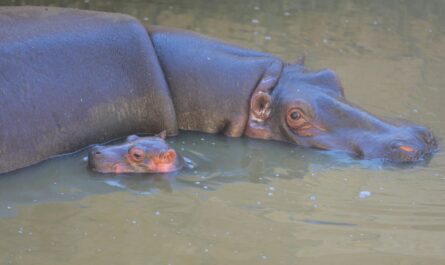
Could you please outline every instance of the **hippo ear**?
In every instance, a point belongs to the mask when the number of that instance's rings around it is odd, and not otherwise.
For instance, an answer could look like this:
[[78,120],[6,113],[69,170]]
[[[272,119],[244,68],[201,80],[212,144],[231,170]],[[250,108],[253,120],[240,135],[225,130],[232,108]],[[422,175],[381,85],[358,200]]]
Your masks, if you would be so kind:
[[256,121],[263,122],[268,119],[269,116],[271,111],[271,98],[269,94],[262,92],[257,92],[252,96],[250,109],[253,117]]
[[161,153],[160,156],[161,162],[164,163],[170,164],[171,163],[176,159],[176,153],[174,149],[169,149],[166,151]]
[[167,135],[167,134],[166,130],[164,130],[162,131],[155,136],[157,136],[163,139],[166,139]]
[[129,135],[126,139],[127,142],[131,142],[137,140],[139,137],[136,135]]

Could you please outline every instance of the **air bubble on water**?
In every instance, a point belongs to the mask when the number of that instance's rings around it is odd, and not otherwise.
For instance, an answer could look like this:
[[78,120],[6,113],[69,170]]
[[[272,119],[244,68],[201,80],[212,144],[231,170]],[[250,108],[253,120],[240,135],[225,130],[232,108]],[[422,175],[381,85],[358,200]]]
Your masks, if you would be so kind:
[[132,224],[137,224],[137,221],[136,220],[132,220]]
[[308,198],[312,201],[315,201],[317,199],[315,195],[312,195]]
[[24,233],[23,228],[24,227],[20,227],[18,231],[19,234],[23,234]]
[[11,206],[7,206],[7,209],[12,209],[12,207]]
[[208,252],[209,251],[206,247],[206,249],[204,249],[204,252]]
[[256,203],[257,205],[261,205],[263,203],[261,201],[257,201]]
[[288,12],[284,12],[285,17],[286,16],[290,16],[290,13]]
[[259,6],[254,6],[253,9],[257,11],[261,9],[260,8]]
[[276,190],[275,187],[271,186],[268,188],[270,191],[275,191]]
[[259,22],[259,20],[255,19],[253,19],[250,21],[254,24],[258,24]]
[[364,199],[371,196],[373,194],[369,191],[360,191],[359,194],[359,198]]
[[271,40],[273,38],[270,36],[265,36],[264,39],[267,40]]
[[202,138],[199,140],[204,141],[205,141],[205,138]]
[[328,40],[327,39],[323,39],[323,43],[327,44],[328,42]]
[[88,161],[88,156],[84,156],[82,159],[82,161]]
[[195,184],[198,185],[202,182],[199,181],[196,181]]
[[144,17],[143,19],[144,21],[148,21],[148,17]]
[[268,192],[267,195],[269,196],[273,196],[273,192]]
[[202,186],[204,187],[202,188],[207,190],[208,188],[208,186]]
[[261,259],[266,260],[267,258],[267,256],[266,255],[262,255],[261,258]]
[[415,113],[418,113],[418,110],[416,109],[411,110]]
[[156,211],[155,214],[157,216],[161,215],[160,214],[160,211]]

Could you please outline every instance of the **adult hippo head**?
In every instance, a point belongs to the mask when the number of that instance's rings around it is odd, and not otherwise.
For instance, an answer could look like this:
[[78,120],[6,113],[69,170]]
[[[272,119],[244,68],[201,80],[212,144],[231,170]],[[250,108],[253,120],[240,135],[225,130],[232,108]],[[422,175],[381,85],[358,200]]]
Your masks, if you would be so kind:
[[337,76],[330,70],[323,70],[315,72],[309,72],[300,64],[285,66],[277,83],[273,89],[263,89],[261,85],[252,95],[249,120],[245,134],[250,137],[264,139],[271,139],[291,142],[299,145],[328,150],[343,150],[358,158],[369,159],[380,158],[394,162],[414,162],[423,159],[437,148],[436,142],[431,132],[424,127],[407,122],[397,121],[391,122],[377,117],[350,103],[345,99],[343,88]]

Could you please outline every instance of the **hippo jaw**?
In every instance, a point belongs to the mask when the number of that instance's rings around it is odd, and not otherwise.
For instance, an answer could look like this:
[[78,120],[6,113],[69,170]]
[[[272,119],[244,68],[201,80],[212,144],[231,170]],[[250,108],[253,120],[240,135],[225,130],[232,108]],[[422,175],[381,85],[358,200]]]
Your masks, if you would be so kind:
[[101,173],[114,173],[118,174],[125,173],[166,173],[176,171],[181,169],[183,165],[182,160],[176,153],[174,149],[170,148],[164,140],[165,136],[165,131],[161,137],[139,137],[135,135],[128,136],[125,142],[117,145],[103,146],[97,145],[90,149],[88,156],[88,165],[91,170]]
[[327,150],[337,150],[344,151],[359,159],[381,159],[393,162],[414,162],[422,160],[432,154],[437,148],[437,143],[432,133],[424,127],[407,122],[391,122],[379,118],[346,101],[342,87],[338,78],[331,70],[325,70],[314,72],[309,72],[300,65],[286,65],[275,87],[267,91],[261,90],[255,90],[251,99],[250,114],[245,133],[248,137],[263,139],[270,139],[289,142],[304,146]]

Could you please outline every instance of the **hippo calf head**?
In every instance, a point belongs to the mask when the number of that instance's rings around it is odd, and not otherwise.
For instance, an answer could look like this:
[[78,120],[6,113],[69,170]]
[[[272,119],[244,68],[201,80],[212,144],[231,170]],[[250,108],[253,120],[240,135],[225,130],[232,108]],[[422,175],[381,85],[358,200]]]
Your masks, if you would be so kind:
[[432,153],[437,147],[436,142],[432,134],[428,129],[408,122],[396,121],[392,122],[381,119],[346,101],[342,87],[336,75],[331,70],[323,70],[315,72],[309,72],[300,64],[285,66],[274,87],[268,90],[258,89],[252,94],[249,118],[245,134],[250,137],[264,139],[271,139],[291,142],[300,145],[329,150],[343,150],[358,158],[367,159],[379,158],[394,162],[414,162],[420,160]]
[[166,132],[165,131],[158,135],[153,137],[139,137],[135,135],[131,135],[127,137],[124,143],[114,145],[104,146],[97,145],[90,149],[88,156],[88,165],[91,170],[102,173],[165,173],[180,170],[183,164],[181,159],[176,153],[165,141]]

